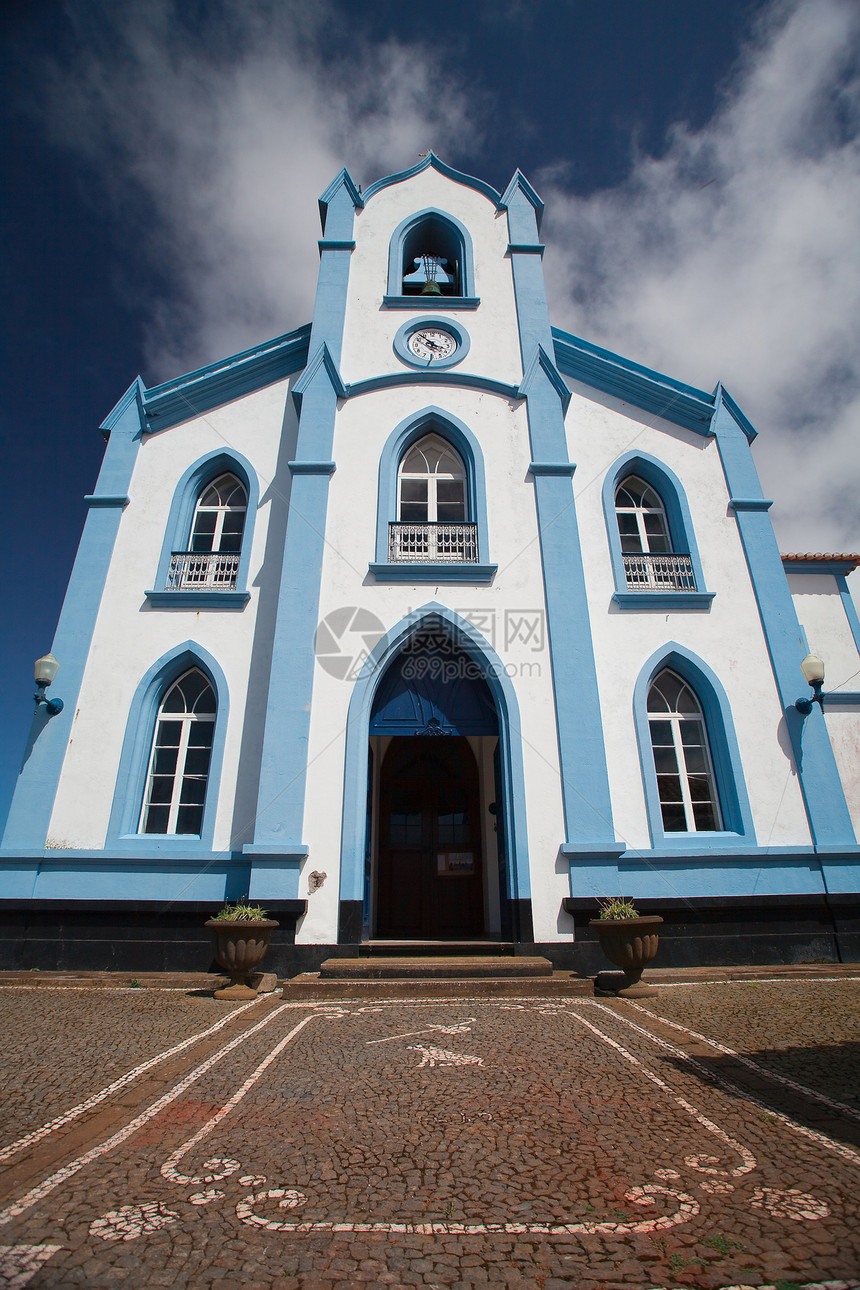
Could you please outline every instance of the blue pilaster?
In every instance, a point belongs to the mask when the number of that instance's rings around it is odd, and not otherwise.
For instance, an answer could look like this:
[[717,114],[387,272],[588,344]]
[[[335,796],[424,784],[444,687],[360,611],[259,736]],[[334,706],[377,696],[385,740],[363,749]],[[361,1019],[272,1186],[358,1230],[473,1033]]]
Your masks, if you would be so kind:
[[597,681],[572,481],[575,467],[569,461],[563,417],[571,396],[556,368],[541,262],[542,247],[537,239],[543,203],[518,170],[501,200],[508,213],[509,238],[524,376],[518,393],[526,398],[532,460],[529,468],[533,479],[542,561],[549,647],[554,690],[567,846],[601,852],[614,848],[614,832]]
[[320,198],[324,237],[320,244],[320,266],[307,366],[292,392],[300,418],[295,461],[291,462],[292,483],[272,658],[254,839],[242,849],[251,857],[250,897],[254,899],[291,898],[297,894],[299,866],[308,849],[302,841],[310,717],[314,672],[314,641],[318,618],[329,486],[335,466],[332,455],[337,399],[347,394],[338,371],[346,304],[355,206],[362,202],[355,184],[344,169]]
[[71,733],[86,663],[122,513],[129,500],[127,495],[144,425],[142,406],[144,387],[138,377],[100,427],[109,437],[95,492],[87,498],[89,510],[51,649],[61,666],[51,692],[64,701],[63,711],[55,717],[48,716],[42,704],[35,714],[3,837],[3,850],[44,848],[63,763]]
[[794,708],[794,701],[809,691],[799,666],[807,650],[783,567],[768,510],[771,504],[763,496],[749,446],[748,423],[729,396],[719,387],[711,430],[715,435],[755,595],[774,676],[796,765],[813,842],[817,851],[856,843],[845,797],[823,715],[816,706],[806,719]]

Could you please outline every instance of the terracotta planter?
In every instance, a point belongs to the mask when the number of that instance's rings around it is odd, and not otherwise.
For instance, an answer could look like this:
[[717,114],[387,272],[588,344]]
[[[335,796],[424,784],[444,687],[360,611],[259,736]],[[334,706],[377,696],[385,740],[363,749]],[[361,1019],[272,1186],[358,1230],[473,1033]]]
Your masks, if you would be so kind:
[[623,977],[615,973],[600,973],[595,983],[595,991],[613,993],[628,997],[647,997],[657,992],[640,981],[643,968],[656,956],[658,948],[658,929],[664,920],[659,916],[653,915],[627,919],[595,919],[590,921],[589,926],[597,930],[601,948],[608,959],[623,970]]
[[213,956],[220,967],[230,975],[231,981],[229,986],[215,992],[215,997],[221,999],[254,999],[258,991],[249,985],[248,976],[258,968],[269,946],[274,931],[280,924],[274,920],[240,921],[209,919],[205,925],[212,933]]

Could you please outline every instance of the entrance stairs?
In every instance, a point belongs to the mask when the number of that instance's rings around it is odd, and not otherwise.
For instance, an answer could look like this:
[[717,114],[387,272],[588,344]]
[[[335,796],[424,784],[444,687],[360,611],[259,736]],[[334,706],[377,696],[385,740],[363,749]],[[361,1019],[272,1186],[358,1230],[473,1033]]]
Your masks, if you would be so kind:
[[304,973],[285,983],[283,998],[336,998],[353,997],[357,990],[361,997],[461,997],[493,995],[522,995],[531,997],[590,992],[592,983],[569,972],[556,972],[547,958],[514,954],[514,943],[481,941],[468,942],[418,941],[402,942],[368,942],[360,947],[358,954],[324,960],[318,973]]

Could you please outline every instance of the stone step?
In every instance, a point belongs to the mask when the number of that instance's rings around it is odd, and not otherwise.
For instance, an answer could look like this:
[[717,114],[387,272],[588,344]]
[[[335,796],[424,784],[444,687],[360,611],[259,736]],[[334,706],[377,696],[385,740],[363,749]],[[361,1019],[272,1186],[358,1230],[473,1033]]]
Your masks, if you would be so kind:
[[416,980],[437,979],[456,980],[490,978],[552,978],[553,967],[549,960],[541,957],[483,955],[433,956],[336,958],[327,959],[320,966],[320,980]]
[[514,957],[515,946],[513,942],[482,940],[471,941],[424,940],[420,941],[372,940],[365,942],[360,948],[359,957],[419,958],[438,957],[458,958],[475,956]]

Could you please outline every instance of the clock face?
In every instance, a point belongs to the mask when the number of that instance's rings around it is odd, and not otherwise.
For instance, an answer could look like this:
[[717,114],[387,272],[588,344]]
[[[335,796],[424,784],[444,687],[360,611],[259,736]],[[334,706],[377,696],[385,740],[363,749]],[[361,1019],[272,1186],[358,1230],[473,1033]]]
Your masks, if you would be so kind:
[[453,355],[457,347],[457,342],[454,336],[447,330],[437,327],[422,327],[411,334],[407,343],[409,351],[416,357],[420,359],[430,361],[448,358]]

